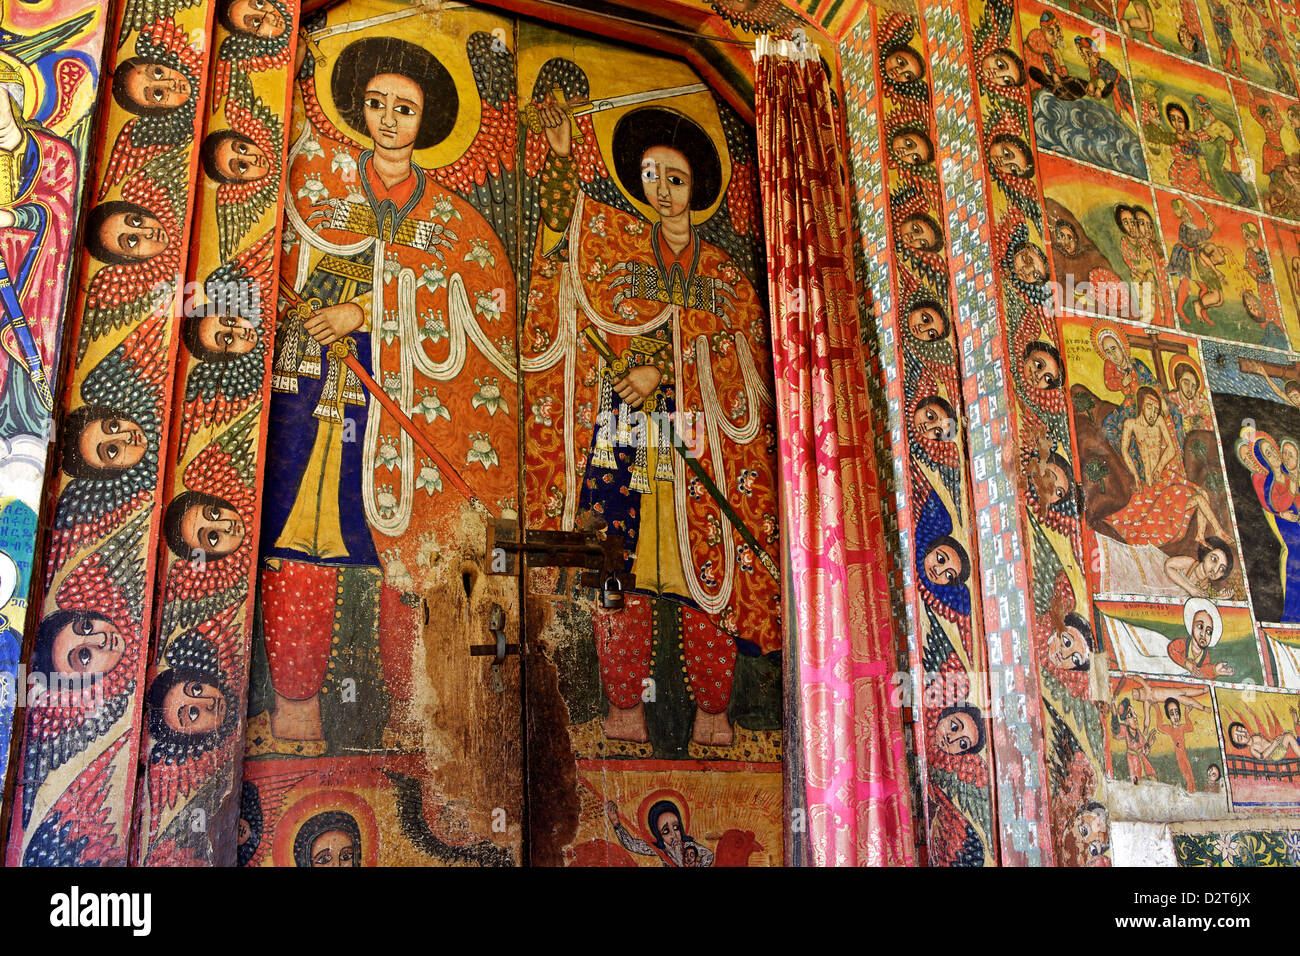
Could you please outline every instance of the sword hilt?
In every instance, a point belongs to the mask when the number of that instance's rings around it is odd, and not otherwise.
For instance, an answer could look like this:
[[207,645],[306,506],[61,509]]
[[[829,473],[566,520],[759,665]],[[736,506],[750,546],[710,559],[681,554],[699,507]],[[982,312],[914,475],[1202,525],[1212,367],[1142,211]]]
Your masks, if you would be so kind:
[[[576,116],[589,111],[589,103],[569,104],[563,89],[554,86],[549,94],[553,104],[563,110],[569,117],[572,143],[582,143],[586,141],[581,128],[576,121]],[[530,101],[520,112],[520,119],[533,133],[543,134],[546,128],[543,121],[539,104]]]

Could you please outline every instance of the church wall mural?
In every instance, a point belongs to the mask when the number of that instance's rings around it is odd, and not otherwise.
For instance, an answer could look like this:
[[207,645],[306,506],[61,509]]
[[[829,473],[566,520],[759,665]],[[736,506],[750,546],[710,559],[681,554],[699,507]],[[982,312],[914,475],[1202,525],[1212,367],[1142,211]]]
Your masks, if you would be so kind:
[[27,692],[27,671],[19,667],[37,556],[37,533],[49,439],[64,366],[62,348],[68,301],[75,266],[74,249],[90,157],[93,153],[92,130],[105,23],[101,6],[82,2],[50,2],[39,5],[8,4],[0,8],[0,249],[0,344],[0,542],[0,758],[0,773],[6,767],[15,705]]
[[142,700],[154,607],[158,493],[171,414],[176,322],[182,299],[199,134],[202,130],[212,11],[211,5],[133,2],[118,6],[106,31],[100,119],[71,324],[66,334],[71,375],[64,392],[57,470],[47,482],[52,502],[37,594],[39,619],[29,659],[31,670],[46,678],[28,689],[13,776],[6,864],[121,864],[127,862],[139,755]]
[[[566,27],[542,4],[129,0],[106,11],[49,0],[61,13],[35,26],[23,5],[5,4],[1,51],[0,206],[9,288],[0,406],[0,572],[8,665],[0,709],[18,702],[5,861],[20,864],[719,866],[787,864],[799,803],[788,799],[792,609],[783,605],[776,425],[748,50],[738,45],[666,37],[582,12]],[[842,95],[863,287],[893,469],[898,703],[909,708],[925,859],[930,865],[1109,865],[1110,821],[1174,822],[1182,864],[1287,860],[1300,791],[1300,396],[1300,116],[1297,9],[1274,0],[933,1],[907,14],[853,4],[653,0],[647,10],[735,40],[770,32],[818,45]],[[46,427],[57,407],[61,435],[42,498]],[[23,643],[36,688],[16,687]]]

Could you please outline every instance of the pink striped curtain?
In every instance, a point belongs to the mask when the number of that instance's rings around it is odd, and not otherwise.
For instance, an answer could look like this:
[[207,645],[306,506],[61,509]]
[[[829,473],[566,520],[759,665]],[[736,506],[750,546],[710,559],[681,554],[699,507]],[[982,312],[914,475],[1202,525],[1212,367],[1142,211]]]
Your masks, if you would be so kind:
[[897,658],[889,604],[879,483],[873,458],[873,430],[854,282],[844,158],[827,80],[811,46],[807,57],[787,43],[763,38],[759,45],[755,92],[760,176],[765,228],[784,509],[793,578],[789,609],[796,615],[808,844],[815,865],[906,865],[915,860],[900,709],[891,700]]

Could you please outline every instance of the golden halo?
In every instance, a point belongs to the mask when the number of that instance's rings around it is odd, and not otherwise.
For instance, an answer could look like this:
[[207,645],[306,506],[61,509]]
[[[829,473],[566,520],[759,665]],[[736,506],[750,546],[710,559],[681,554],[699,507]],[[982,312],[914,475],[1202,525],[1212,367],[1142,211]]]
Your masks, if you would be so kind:
[[[466,49],[468,38],[476,31],[491,32],[506,22],[498,17],[470,9],[444,10],[439,30],[431,30],[425,16],[417,12],[408,17],[367,26],[356,24],[357,29],[348,29],[349,14],[355,16],[355,9],[341,4],[328,14],[327,25],[310,37],[314,57],[316,90],[323,112],[340,131],[366,146],[372,145],[368,137],[358,133],[344,119],[334,102],[330,87],[333,66],[343,49],[359,40],[370,37],[391,37],[409,42],[431,53],[451,75],[459,100],[458,112],[451,133],[438,144],[412,152],[412,162],[423,169],[437,169],[452,164],[466,152],[479,132],[482,116],[482,106]],[[321,33],[332,29],[341,31],[321,37]]]
[[1130,356],[1130,348],[1121,327],[1112,321],[1101,320],[1094,323],[1090,331],[1090,336],[1093,347],[1097,354],[1104,357],[1101,347],[1102,340],[1108,336],[1113,336],[1126,356]]
[[275,826],[272,855],[275,867],[292,867],[296,865],[293,852],[293,846],[299,830],[307,821],[321,813],[332,811],[344,811],[356,822],[361,836],[361,866],[373,867],[378,865],[379,833],[373,809],[362,796],[352,791],[327,789],[311,793],[298,801],[284,813]]
[[[685,64],[629,50],[616,49],[555,34],[538,27],[535,33],[530,31],[526,45],[521,33],[518,70],[519,86],[525,101],[530,94],[543,64],[554,56],[574,61],[586,74],[590,85],[588,98],[593,101],[658,89],[672,88],[701,83],[701,78]],[[657,221],[660,215],[643,197],[627,191],[614,169],[613,134],[618,121],[626,114],[645,107],[657,107],[678,112],[697,123],[713,143],[718,155],[721,171],[718,198],[708,207],[691,213],[691,224],[698,225],[710,219],[717,211],[726,195],[732,172],[732,163],[717,106],[711,93],[706,91],[628,105],[589,114],[596,132],[597,143],[613,184],[641,214],[651,222]]]

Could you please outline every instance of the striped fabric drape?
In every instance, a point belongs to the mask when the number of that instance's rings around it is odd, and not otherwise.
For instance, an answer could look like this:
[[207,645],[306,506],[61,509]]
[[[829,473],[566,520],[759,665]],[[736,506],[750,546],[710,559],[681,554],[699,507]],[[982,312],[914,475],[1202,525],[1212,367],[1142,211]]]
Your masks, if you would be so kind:
[[797,647],[809,848],[815,865],[901,865],[915,862],[900,708],[891,698],[896,656],[889,601],[879,482],[873,458],[871,416],[854,283],[843,153],[827,80],[814,49],[765,39],[758,45],[755,93],[760,178],[766,240],[784,508],[793,578],[790,607],[797,619]]

